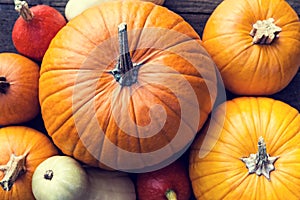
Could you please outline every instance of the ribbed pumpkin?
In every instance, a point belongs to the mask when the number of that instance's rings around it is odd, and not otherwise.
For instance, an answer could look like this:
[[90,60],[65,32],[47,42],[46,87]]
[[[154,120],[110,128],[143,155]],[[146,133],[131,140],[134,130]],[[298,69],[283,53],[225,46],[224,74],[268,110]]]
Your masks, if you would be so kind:
[[66,154],[90,165],[127,171],[138,170],[152,170],[151,167],[165,165],[177,159],[186,149],[192,141],[196,133],[202,126],[211,110],[216,97],[216,72],[214,63],[203,47],[199,36],[183,18],[163,7],[148,2],[136,1],[112,1],[89,9],[79,16],[70,21],[56,36],[52,41],[46,53],[41,66],[40,89],[40,101],[42,114],[46,129],[56,145]]
[[8,125],[21,123],[26,122],[34,118],[40,111],[38,95],[39,65],[31,60],[23,56],[18,54],[5,52],[0,54],[0,125]]
[[230,199],[241,199],[246,200],[253,199],[260,200],[270,199],[274,200],[281,199],[295,200],[300,198],[300,173],[299,169],[300,155],[300,116],[298,111],[289,105],[280,101],[264,97],[239,97],[222,104],[217,108],[214,116],[194,142],[191,148],[189,171],[194,193],[197,199],[205,200],[206,199],[223,200]]
[[58,153],[56,148],[50,140],[42,133],[31,128],[20,126],[10,126],[8,127],[0,128],[0,184],[2,188],[0,188],[0,200],[26,200],[35,199],[32,192],[31,181],[34,171],[39,164],[46,159]]
[[297,14],[293,9],[286,1],[282,0],[227,0],[220,3],[211,15],[206,24],[203,33],[203,44],[212,57],[219,69],[223,79],[226,88],[235,94],[258,95],[267,95],[276,93],[286,87],[298,71],[300,64],[300,22]]

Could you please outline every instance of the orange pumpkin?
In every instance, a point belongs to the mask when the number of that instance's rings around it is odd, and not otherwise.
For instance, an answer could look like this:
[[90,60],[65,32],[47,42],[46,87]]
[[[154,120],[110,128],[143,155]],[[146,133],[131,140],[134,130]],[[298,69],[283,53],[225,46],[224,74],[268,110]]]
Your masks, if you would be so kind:
[[127,171],[152,169],[166,165],[178,158],[186,149],[193,139],[196,133],[202,126],[211,110],[216,98],[216,72],[214,64],[210,57],[203,47],[199,36],[183,18],[163,7],[148,2],[136,1],[114,1],[104,3],[99,6],[88,9],[84,13],[70,21],[56,36],[52,41],[46,53],[41,66],[40,89],[40,101],[42,114],[47,131],[62,152],[90,165]]
[[300,116],[298,111],[289,105],[280,101],[264,97],[239,97],[222,104],[216,109],[215,114],[205,128],[193,143],[190,154],[190,164],[189,171],[194,193],[197,198],[203,200],[208,199],[212,199],[216,200],[221,199],[270,199],[274,200],[281,199],[299,199],[300,195],[300,173],[298,168],[300,159]]
[[36,63],[25,57],[21,55],[13,53],[1,53],[0,56],[0,121],[0,125],[4,125],[15,124],[26,122],[34,118],[38,114],[40,110],[38,96],[38,87],[39,71],[39,67]]
[[34,172],[37,166],[45,159],[58,153],[56,148],[50,140],[45,135],[40,132],[28,127],[20,126],[9,126],[0,129],[0,185],[3,189],[0,189],[0,199],[3,200],[13,199],[16,200],[27,200],[34,199],[32,192],[31,184],[31,180]]
[[300,65],[300,22],[297,14],[289,4],[283,0],[226,0],[219,4],[206,23],[203,33],[203,44],[212,57],[219,69],[226,87],[230,91],[236,94],[249,95],[268,95],[273,94],[285,88],[296,74]]

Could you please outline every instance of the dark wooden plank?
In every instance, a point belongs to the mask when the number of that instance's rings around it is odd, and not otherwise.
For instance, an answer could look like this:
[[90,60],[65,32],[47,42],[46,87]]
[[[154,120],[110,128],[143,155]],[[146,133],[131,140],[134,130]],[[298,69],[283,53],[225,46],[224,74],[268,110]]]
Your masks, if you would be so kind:
[[180,14],[197,32],[200,36],[201,38],[202,36],[203,30],[206,23],[210,15],[206,14],[189,14],[183,13],[181,14]]
[[298,110],[300,113],[300,68],[298,72],[296,75],[293,79],[291,83],[285,88],[281,91],[273,95],[271,95],[272,98],[283,101],[283,102],[287,103]]
[[[166,0],[164,5],[170,9],[178,13],[199,13],[208,14],[212,13],[215,8],[223,1],[221,0],[183,0],[179,1],[173,0]],[[300,1],[298,0],[286,0],[296,11],[299,15],[300,13]]]
[[11,32],[15,21],[18,17],[18,12],[17,14],[15,10],[14,12],[14,7],[12,4],[8,5],[6,4],[2,4],[4,5],[0,5],[0,48],[0,52],[16,52],[16,51],[13,45],[11,36]]
[[175,11],[175,12],[180,14],[183,13],[198,13],[209,14],[219,5],[222,0],[186,0],[178,1],[170,0],[166,0],[164,6],[168,7],[171,10]]

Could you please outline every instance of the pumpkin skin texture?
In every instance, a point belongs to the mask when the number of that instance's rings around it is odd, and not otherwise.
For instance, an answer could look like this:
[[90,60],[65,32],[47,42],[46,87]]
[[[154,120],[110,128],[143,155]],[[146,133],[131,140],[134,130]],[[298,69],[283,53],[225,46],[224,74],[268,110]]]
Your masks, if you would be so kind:
[[0,56],[0,119],[0,125],[8,125],[21,123],[26,122],[36,117],[40,110],[38,95],[39,65],[31,60],[21,55],[13,53],[1,53]]
[[133,182],[127,173],[116,171],[110,171],[102,170],[98,168],[87,167],[85,169],[89,180],[88,195],[85,199],[90,200],[112,200],[110,199],[117,200],[135,200],[136,198],[135,186]]
[[[101,3],[111,1],[115,1],[113,0],[90,0],[83,2],[79,0],[69,0],[66,5],[65,8],[65,14],[66,18],[68,21],[80,14],[85,10],[93,6],[95,6]],[[143,1],[150,2],[154,3],[158,5],[163,5],[164,1],[165,0],[141,0]]]
[[64,17],[59,11],[52,7],[47,5],[37,5],[30,8],[25,8],[30,11],[27,11],[32,13],[32,16],[27,14],[25,18],[22,12],[19,17],[16,21],[13,27],[12,34],[12,40],[15,47],[19,53],[28,57],[36,61],[41,61],[52,39],[56,34],[66,23],[66,21]]
[[[215,117],[212,118],[209,124],[210,132],[207,125],[195,140],[191,147],[189,172],[194,193],[197,199],[259,199],[299,199],[300,193],[300,183],[298,166],[300,153],[299,143],[300,145],[300,116],[297,110],[284,102],[264,97],[239,97],[224,103],[217,108]],[[266,150],[270,157],[275,158],[272,161],[275,168],[266,174],[257,175],[258,171],[250,173],[244,162],[251,154],[256,154],[259,148],[258,143],[260,137],[264,138]],[[224,122],[220,121],[222,116],[225,112],[225,118]]]
[[[52,41],[46,53],[41,66],[40,91],[39,96],[42,114],[47,131],[55,143],[66,155],[70,155],[91,166],[116,169],[122,171],[143,171],[152,170],[175,160],[191,143],[196,133],[202,126],[211,110],[216,98],[216,72],[214,64],[209,55],[202,46],[199,35],[181,17],[165,8],[148,2],[136,1],[112,1],[89,9],[69,22],[56,36]],[[133,63],[141,63],[138,70],[136,83],[124,87],[113,75],[115,67],[118,63],[119,54],[118,29],[123,22],[127,23],[129,48]]]
[[79,200],[86,199],[87,194],[88,182],[88,178],[86,173],[82,166],[74,159],[68,156],[60,156],[58,155],[50,157],[39,164],[34,173],[32,179],[32,189],[34,196],[37,200]]
[[[28,127],[20,126],[8,126],[0,129],[0,169],[0,177],[1,185],[6,179],[6,174],[10,174],[8,170],[4,173],[3,167],[8,163],[12,154],[19,157],[23,159],[25,163],[20,163],[21,171],[24,166],[25,172],[18,171],[18,175],[13,183],[12,187],[8,191],[4,190],[3,185],[0,191],[0,200],[12,200],[10,199],[18,200],[25,200],[35,199],[32,193],[31,181],[33,173],[38,165],[47,158],[58,154],[56,147],[53,144],[45,135],[40,132]],[[14,166],[10,169],[16,169]]]
[[[221,2],[211,15],[206,24],[203,33],[203,44],[212,57],[219,69],[223,79],[226,88],[233,93],[240,95],[269,95],[278,92],[287,86],[298,71],[300,64],[300,22],[297,14],[289,4],[283,0],[243,0],[239,1],[233,0],[226,1]],[[274,19],[273,24],[280,28],[281,30],[270,44],[256,44],[250,34],[255,23],[259,20],[267,20]],[[258,34],[262,32],[257,31]]]

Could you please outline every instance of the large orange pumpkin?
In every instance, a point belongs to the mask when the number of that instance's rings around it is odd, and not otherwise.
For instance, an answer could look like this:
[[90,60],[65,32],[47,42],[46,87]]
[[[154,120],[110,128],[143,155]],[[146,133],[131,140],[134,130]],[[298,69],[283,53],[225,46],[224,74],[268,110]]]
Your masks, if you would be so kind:
[[227,0],[221,2],[214,11],[206,23],[203,33],[203,44],[212,57],[219,69],[223,79],[226,88],[232,92],[237,94],[256,95],[266,95],[273,94],[285,88],[296,74],[300,65],[300,22],[297,14],[289,4],[284,0]]
[[260,200],[270,199],[274,200],[281,199],[299,199],[300,195],[300,173],[299,169],[300,155],[300,116],[298,111],[289,105],[280,101],[264,97],[239,97],[222,104],[217,108],[214,116],[194,142],[191,148],[189,171],[194,193],[197,198],[202,200],[209,199],[219,200],[228,199],[255,199]]
[[89,9],[70,21],[56,36],[52,41],[46,53],[41,66],[40,89],[40,101],[42,114],[47,131],[62,152],[90,165],[127,171],[138,170],[151,170],[155,168],[164,166],[178,158],[192,141],[196,133],[202,126],[211,110],[216,97],[216,76],[215,65],[208,54],[201,45],[200,37],[186,21],[176,14],[163,7],[148,2],[136,1],[112,1]]
[[27,200],[34,199],[31,186],[31,180],[34,172],[37,166],[48,157],[55,155],[58,153],[56,148],[50,140],[45,135],[40,132],[28,127],[20,126],[7,126],[9,127],[0,128],[0,183],[1,188],[0,189],[0,200]]
[[38,92],[39,68],[38,64],[27,58],[21,55],[14,53],[5,53],[0,53],[0,125],[4,125],[15,124],[26,122],[34,118],[38,114],[40,110],[38,96]]

